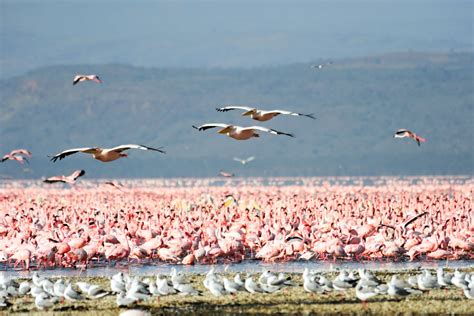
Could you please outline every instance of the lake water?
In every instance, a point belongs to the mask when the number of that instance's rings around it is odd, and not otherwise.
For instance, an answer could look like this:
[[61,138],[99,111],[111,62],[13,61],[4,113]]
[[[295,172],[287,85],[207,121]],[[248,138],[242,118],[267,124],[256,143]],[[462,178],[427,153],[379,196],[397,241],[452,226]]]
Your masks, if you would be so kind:
[[[118,264],[114,266],[100,266],[92,267],[82,271],[79,269],[65,269],[57,268],[49,270],[39,270],[39,273],[47,277],[108,277],[120,271],[135,275],[146,276],[158,274],[169,274],[172,268],[187,274],[204,274],[213,266],[217,272],[223,272],[225,268],[229,272],[259,273],[266,269],[274,272],[301,273],[307,268],[312,270],[323,271],[332,271],[336,269],[351,269],[364,268],[372,270],[402,270],[426,268],[435,269],[439,267],[460,268],[474,268],[474,260],[440,261],[396,262],[382,262],[378,261],[362,262],[357,262],[339,261],[333,262],[323,261],[319,262],[315,261],[301,261],[282,263],[264,263],[260,261],[250,260],[237,264],[195,265],[191,266],[187,265],[157,264]],[[32,276],[33,271],[10,270],[10,269],[2,271],[5,276],[17,278],[27,278]]]

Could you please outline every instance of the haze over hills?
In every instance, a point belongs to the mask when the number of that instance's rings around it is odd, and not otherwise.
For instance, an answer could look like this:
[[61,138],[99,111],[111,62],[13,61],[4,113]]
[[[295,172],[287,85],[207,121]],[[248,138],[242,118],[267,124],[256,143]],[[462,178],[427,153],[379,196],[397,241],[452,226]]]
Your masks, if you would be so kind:
[[[19,165],[10,161],[0,165],[0,174],[9,174],[18,177],[36,177],[69,172],[74,169],[85,169],[89,177],[215,176],[222,169],[249,176],[311,175],[450,174],[473,174],[473,113],[474,53],[442,54],[400,53],[350,59],[335,59],[332,66],[319,70],[311,69],[308,63],[246,69],[143,68],[117,64],[52,66],[38,69],[24,75],[0,81],[1,106],[0,111],[0,153],[21,147],[30,148],[34,155],[29,167],[33,172],[24,173]],[[83,154],[77,154],[57,163],[50,162],[46,156],[70,148],[86,146],[114,146],[124,143],[141,143],[152,146],[166,146],[167,155],[150,152],[132,151],[129,158],[106,164],[95,161]],[[198,132],[190,126],[206,122],[222,122],[243,125],[261,125],[296,134],[296,138],[268,135],[248,141],[236,141],[210,131]],[[270,109],[277,108],[316,114],[317,120],[300,117],[281,116],[267,122],[261,123],[242,117],[240,112],[219,113],[215,108],[226,104],[248,104]],[[399,128],[408,128],[429,139],[420,148],[411,140],[393,139],[393,132]],[[102,85],[86,82],[72,87],[74,73],[98,73],[104,81]],[[257,159],[244,167],[233,161],[232,157],[245,157],[255,155]]]
[[363,56],[398,51],[456,52],[473,50],[473,33],[472,22],[473,2],[469,0],[450,1],[446,0],[417,1],[407,0],[392,1],[388,0],[288,1],[211,1],[188,0],[168,1],[110,1],[88,0],[75,1],[27,0],[1,0],[0,5],[0,79],[23,74],[27,71],[48,65],[121,63],[149,67],[224,67],[247,68],[315,61],[319,58],[341,58]]

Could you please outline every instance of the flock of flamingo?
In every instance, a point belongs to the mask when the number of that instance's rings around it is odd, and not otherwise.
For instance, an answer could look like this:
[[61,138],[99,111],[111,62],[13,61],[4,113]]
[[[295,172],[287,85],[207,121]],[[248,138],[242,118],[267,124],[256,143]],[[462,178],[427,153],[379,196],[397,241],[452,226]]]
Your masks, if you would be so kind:
[[[0,192],[0,259],[5,265],[24,268],[79,267],[86,268],[89,264],[134,261],[140,262],[159,261],[184,264],[229,262],[256,259],[268,262],[298,260],[363,260],[472,259],[474,247],[472,204],[472,183],[446,186],[441,183],[422,183],[415,186],[400,186],[385,185],[371,187],[355,186],[289,186],[285,187],[242,185],[237,189],[231,186],[215,187],[206,186],[135,189],[112,181],[103,183],[109,185],[90,188],[77,186],[70,190],[33,185],[22,189],[5,186]],[[110,162],[127,156],[126,151],[132,149],[149,150],[164,154],[163,149],[128,143],[111,148],[85,147],[65,150],[51,157],[53,163],[76,153],[85,153],[102,162]],[[194,127],[201,131],[220,127],[219,133],[238,140],[246,140],[259,136],[259,132],[293,137],[292,134],[260,126],[243,127],[230,124],[208,123]],[[315,119],[313,115],[280,110],[265,110],[244,106],[226,106],[216,109],[222,112],[242,110],[244,115],[261,122],[267,121],[279,115],[302,116]],[[45,183],[62,183],[74,184],[78,178],[85,174],[85,170],[77,170],[69,176],[56,176],[45,179]],[[5,155],[1,161],[13,160],[22,164],[33,155],[27,150],[17,149]],[[425,139],[406,129],[400,129],[393,136],[399,138],[411,137],[420,145]],[[76,75],[73,85],[85,81],[102,82],[97,75]],[[235,159],[244,165],[255,158]],[[221,172],[222,177],[233,177],[232,173]]]
[[45,187],[41,184],[31,184],[21,189],[4,185],[0,197],[0,259],[5,265],[24,268],[81,267],[120,262],[163,262],[181,264],[235,263],[250,259],[262,260],[268,262],[299,260],[399,260],[473,259],[474,247],[472,200],[473,183],[471,179],[460,185],[426,179],[414,185],[405,185],[392,182],[376,186],[345,185],[297,186],[255,186],[250,183],[234,186],[149,187],[133,188],[126,183],[115,186],[82,184],[70,189]]

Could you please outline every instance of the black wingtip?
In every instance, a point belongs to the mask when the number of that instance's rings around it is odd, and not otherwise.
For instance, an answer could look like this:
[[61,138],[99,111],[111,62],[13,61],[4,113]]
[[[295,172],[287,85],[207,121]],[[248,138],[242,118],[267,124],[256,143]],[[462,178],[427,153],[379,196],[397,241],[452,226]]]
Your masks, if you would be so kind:
[[316,120],[316,116],[315,118],[314,114],[307,114],[304,116],[306,116],[314,120]]
[[200,131],[200,128],[196,127],[198,126],[192,125],[193,128],[199,131]]

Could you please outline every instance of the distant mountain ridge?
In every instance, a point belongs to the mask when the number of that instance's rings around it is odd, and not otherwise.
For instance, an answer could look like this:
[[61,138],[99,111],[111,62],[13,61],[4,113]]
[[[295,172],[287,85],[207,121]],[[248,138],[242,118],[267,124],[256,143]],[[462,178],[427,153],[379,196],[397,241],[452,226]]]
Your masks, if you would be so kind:
[[[19,147],[29,148],[33,153],[29,172],[23,172],[21,167],[12,162],[0,163],[0,173],[20,177],[40,177],[85,168],[88,177],[132,177],[215,176],[221,168],[243,176],[289,176],[411,174],[473,174],[473,147],[474,53],[432,54],[408,52],[333,61],[333,65],[320,69],[312,69],[308,63],[248,69],[146,68],[115,64],[103,65],[75,65],[46,67],[0,82],[0,154]],[[131,152],[129,158],[103,165],[80,153],[54,164],[45,157],[65,149],[81,146],[115,146],[123,143],[141,143],[152,146],[165,146],[167,156],[148,152]],[[236,141],[210,131],[198,132],[190,126],[206,122],[219,122],[243,125],[261,125],[296,134],[296,139],[270,135],[244,142]],[[268,109],[277,108],[316,114],[316,121],[302,117],[280,116],[270,121],[261,123],[242,117],[238,111],[219,113],[214,108],[226,104],[245,104]],[[409,128],[428,139],[419,148],[414,141],[393,139],[393,132],[399,128]],[[72,86],[72,79],[75,73],[97,73],[105,83],[101,85],[87,82]],[[255,155],[255,161],[243,166],[231,159]]]

